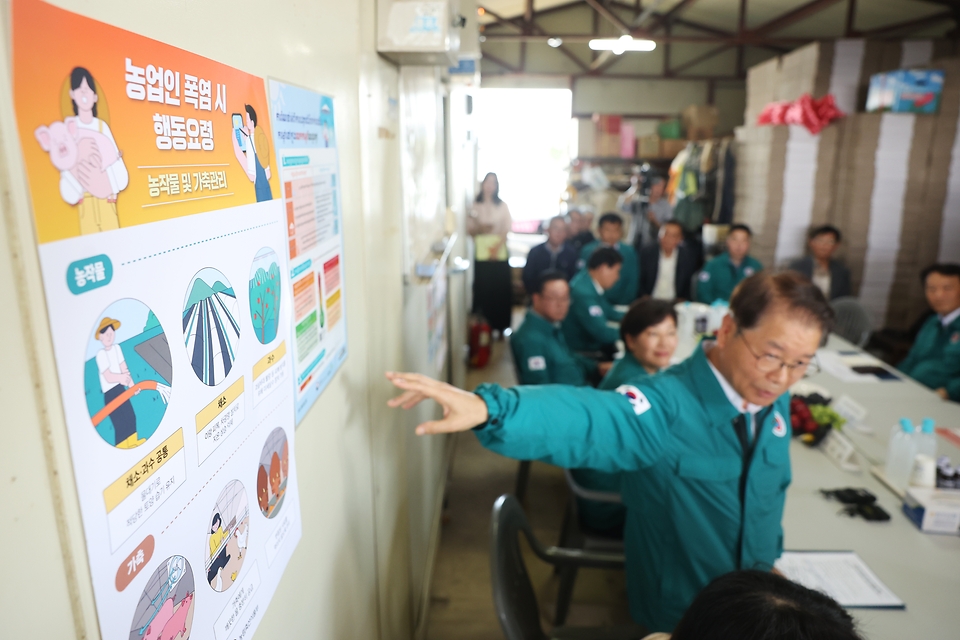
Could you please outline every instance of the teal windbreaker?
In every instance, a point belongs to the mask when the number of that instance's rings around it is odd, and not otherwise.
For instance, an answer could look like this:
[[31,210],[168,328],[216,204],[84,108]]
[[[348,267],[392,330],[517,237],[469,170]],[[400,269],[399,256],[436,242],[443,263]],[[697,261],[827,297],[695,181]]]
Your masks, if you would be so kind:
[[632,617],[651,631],[671,631],[699,591],[718,576],[740,568],[770,569],[783,549],[782,519],[786,490],[791,480],[790,457],[789,393],[756,415],[756,433],[745,452],[734,423],[742,416],[725,395],[701,348],[688,360],[657,375],[613,391],[551,386],[517,387],[507,390],[495,385],[481,385],[476,392],[487,404],[489,419],[475,431],[483,446],[508,457],[539,460],[567,468],[589,468],[611,473],[622,472],[622,494],[627,510],[625,535],[628,594]]
[[923,325],[908,355],[898,366],[899,370],[931,389],[946,388],[951,399],[960,402],[960,317],[955,318],[951,323],[944,327],[939,316],[933,314]]
[[571,305],[567,316],[562,323],[563,332],[569,347],[578,352],[599,351],[603,345],[614,344],[619,338],[619,330],[608,325],[607,321],[619,321],[623,315],[613,309],[609,302],[598,293],[588,271],[584,270],[577,274],[570,282]]
[[521,385],[551,384],[566,384],[574,386],[584,386],[597,368],[596,362],[588,358],[573,353],[568,346],[561,329],[533,311],[529,309],[522,324],[510,338],[510,344]]
[[[636,252],[632,247],[621,242],[612,247],[621,254],[623,260],[619,279],[615,285],[604,292],[603,296],[610,304],[629,306],[639,295],[640,274],[638,258]],[[579,266],[581,270],[585,270],[590,256],[597,248],[601,246],[599,241],[595,241],[586,245],[581,249]]]
[[706,263],[698,277],[696,297],[699,302],[710,304],[717,300],[728,301],[736,285],[745,278],[759,272],[763,269],[762,264],[748,254],[737,267],[732,263],[728,252],[724,252]]

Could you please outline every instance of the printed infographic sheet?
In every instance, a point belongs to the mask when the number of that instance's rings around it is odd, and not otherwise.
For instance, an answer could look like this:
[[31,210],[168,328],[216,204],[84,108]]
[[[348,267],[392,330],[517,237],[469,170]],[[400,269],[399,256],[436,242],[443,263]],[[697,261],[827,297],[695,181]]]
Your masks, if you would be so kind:
[[32,201],[53,344],[102,637],[109,640],[226,639],[252,638],[301,534],[294,440],[289,280],[280,184],[271,149],[272,130],[264,80],[215,62],[34,0],[13,0],[14,104]]
[[293,324],[291,348],[293,363],[296,420],[298,424],[326,387],[347,356],[342,223],[339,172],[333,101],[331,97],[270,79],[269,85],[274,135],[285,215],[287,244],[292,284],[292,302]]

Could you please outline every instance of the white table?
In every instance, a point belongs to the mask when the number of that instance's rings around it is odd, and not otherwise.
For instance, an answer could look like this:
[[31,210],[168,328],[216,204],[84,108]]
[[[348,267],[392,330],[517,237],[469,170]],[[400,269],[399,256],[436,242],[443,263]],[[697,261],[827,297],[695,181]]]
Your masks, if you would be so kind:
[[[852,550],[857,552],[877,575],[906,603],[906,611],[857,609],[851,610],[866,637],[872,640],[915,638],[947,640],[960,637],[960,604],[956,601],[960,582],[960,536],[942,536],[921,533],[902,513],[899,500],[866,470],[859,474],[842,471],[820,451],[794,440],[791,446],[793,482],[788,492],[783,522],[786,550]],[[848,383],[822,372],[807,379],[830,390],[834,398],[846,393],[868,410],[863,423],[876,429],[873,436],[859,434],[850,429],[844,430],[862,455],[874,464],[883,462],[890,429],[902,415],[917,422],[924,417],[933,417],[939,426],[960,427],[960,405],[943,401],[929,390],[911,380],[869,383]],[[842,508],[837,502],[825,500],[818,490],[847,487],[863,487],[878,496],[878,503],[892,515],[888,523],[875,523],[836,514]],[[960,449],[938,436],[938,453],[949,455],[955,463],[960,462]],[[857,350],[854,346],[832,335],[827,350]]]

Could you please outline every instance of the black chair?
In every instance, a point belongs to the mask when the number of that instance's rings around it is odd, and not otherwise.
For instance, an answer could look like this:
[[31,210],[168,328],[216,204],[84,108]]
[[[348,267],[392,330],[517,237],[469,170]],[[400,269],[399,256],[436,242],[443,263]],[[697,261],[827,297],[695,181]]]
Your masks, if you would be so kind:
[[543,546],[534,536],[521,506],[514,496],[506,494],[498,498],[493,507],[491,527],[491,572],[495,609],[506,640],[638,640],[646,635],[645,629],[637,626],[600,627],[588,628],[557,627],[547,634],[542,629],[536,596],[523,559],[519,539],[522,532],[537,557],[553,566],[569,566],[620,569],[624,566],[624,555]]
[[[564,475],[571,492],[567,507],[564,515],[558,547],[584,550],[588,552],[597,552],[623,554],[624,550],[622,531],[612,533],[595,531],[583,524],[579,512],[578,498],[606,503],[622,504],[621,496],[617,493],[596,491],[585,488],[578,484],[570,469],[564,469]],[[562,625],[566,620],[579,568],[574,565],[558,567],[560,583],[554,620],[555,625]]]
[[837,298],[830,302],[836,316],[834,332],[841,337],[861,348],[868,342],[872,331],[872,323],[870,315],[857,298],[846,296]]

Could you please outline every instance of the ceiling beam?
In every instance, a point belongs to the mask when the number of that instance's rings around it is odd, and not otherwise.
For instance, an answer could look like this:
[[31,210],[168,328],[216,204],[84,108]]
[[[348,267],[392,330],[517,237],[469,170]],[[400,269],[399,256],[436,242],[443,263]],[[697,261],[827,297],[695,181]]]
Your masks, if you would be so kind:
[[676,77],[679,73],[700,63],[710,59],[721,53],[730,49],[731,45],[721,45],[721,46],[710,50],[701,55],[694,58],[677,67],[673,68],[671,74]]
[[618,16],[598,0],[584,0],[590,7],[624,34],[628,34],[631,32],[631,28]]
[[844,31],[845,37],[853,37],[856,33],[855,29],[856,7],[856,0],[847,0],[848,4]]
[[937,14],[901,23],[889,25],[874,29],[859,32],[859,35],[865,37],[877,37],[889,35],[900,32],[918,29],[948,20],[956,20],[953,11],[948,11]]
[[515,30],[520,33],[523,33],[523,28],[511,21],[503,17],[497,13],[481,5],[477,5],[479,9],[483,9],[484,15],[488,15],[494,20],[496,24]]
[[[746,45],[755,46],[797,46],[807,44],[814,38],[782,37],[758,35],[748,32],[741,37],[734,34],[722,36],[665,35],[657,34],[642,37],[662,44],[669,43]],[[540,41],[544,42],[551,37],[561,38],[565,43],[573,43],[585,44],[595,37],[589,34],[573,33],[534,34],[485,32],[484,36],[487,41]]]
[[830,7],[839,2],[841,0],[812,0],[769,21],[750,31],[751,34],[760,35],[770,33],[783,29],[805,19]]
[[670,21],[671,19],[676,17],[699,0],[682,0],[665,13],[656,15],[653,22],[647,30],[647,32],[651,33],[662,27]]
[[[585,63],[564,44],[560,44],[556,49],[572,61],[583,71],[587,71],[589,66]],[[531,30],[548,39],[551,37],[534,19],[530,24]]]
[[518,67],[503,60],[487,52],[482,52],[482,59],[487,60],[513,73],[521,73],[521,71]]

